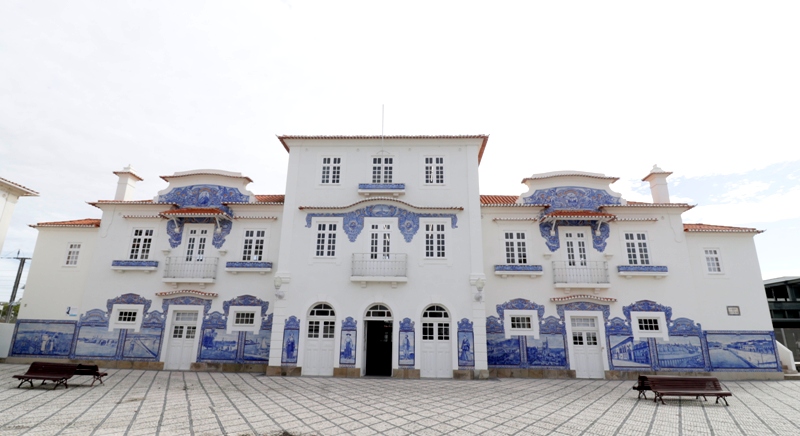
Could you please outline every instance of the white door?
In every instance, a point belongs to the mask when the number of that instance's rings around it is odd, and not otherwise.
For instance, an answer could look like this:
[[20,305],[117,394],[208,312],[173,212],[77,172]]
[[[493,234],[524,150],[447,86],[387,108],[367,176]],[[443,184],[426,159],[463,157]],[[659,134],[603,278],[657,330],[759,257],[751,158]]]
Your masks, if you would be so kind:
[[448,312],[441,306],[434,305],[427,308],[423,314],[422,333],[421,362],[420,373],[421,377],[436,378],[453,378],[453,367],[450,337],[450,321]]
[[308,328],[305,349],[305,353],[302,371],[302,375],[313,375],[332,376],[335,356],[335,314],[331,306],[324,304],[318,304],[309,312]]
[[176,311],[173,315],[172,330],[168,339],[168,344],[165,362],[165,369],[176,370],[186,370],[190,369],[190,364],[195,361],[195,346],[198,342],[197,335],[197,329],[198,311]]
[[593,317],[571,317],[573,362],[575,362],[576,378],[604,378],[602,347],[600,344],[599,335],[597,324],[597,319]]

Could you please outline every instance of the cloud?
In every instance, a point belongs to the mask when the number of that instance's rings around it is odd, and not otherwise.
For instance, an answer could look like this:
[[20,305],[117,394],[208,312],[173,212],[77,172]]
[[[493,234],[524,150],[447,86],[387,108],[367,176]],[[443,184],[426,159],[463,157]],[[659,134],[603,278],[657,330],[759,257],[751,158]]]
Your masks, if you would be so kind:
[[[701,204],[684,214],[684,222],[700,222],[710,224],[742,226],[757,223],[767,223],[785,220],[793,220],[800,219],[800,190],[799,185],[785,191],[756,197],[757,192],[764,192],[760,184],[751,184],[740,186],[731,191],[722,194],[722,198],[728,198],[731,202],[705,205]],[[741,192],[753,194],[745,197],[733,195]]]

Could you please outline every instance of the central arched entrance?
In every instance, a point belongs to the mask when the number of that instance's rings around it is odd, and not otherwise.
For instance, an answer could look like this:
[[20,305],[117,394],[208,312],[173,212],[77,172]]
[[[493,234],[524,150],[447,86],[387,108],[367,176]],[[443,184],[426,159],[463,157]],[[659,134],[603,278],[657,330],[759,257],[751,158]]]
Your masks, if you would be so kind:
[[314,305],[309,312],[308,319],[307,339],[306,341],[304,362],[302,371],[303,375],[312,375],[329,376],[333,375],[335,340],[335,323],[336,321],[334,309],[329,305],[324,303]]
[[393,327],[391,310],[386,306],[382,304],[375,304],[369,308],[365,314],[365,376],[392,376],[392,345]]
[[421,361],[420,376],[434,378],[453,378],[453,366],[450,337],[450,317],[447,309],[439,305],[430,305],[423,313],[422,318],[423,333],[422,331]]

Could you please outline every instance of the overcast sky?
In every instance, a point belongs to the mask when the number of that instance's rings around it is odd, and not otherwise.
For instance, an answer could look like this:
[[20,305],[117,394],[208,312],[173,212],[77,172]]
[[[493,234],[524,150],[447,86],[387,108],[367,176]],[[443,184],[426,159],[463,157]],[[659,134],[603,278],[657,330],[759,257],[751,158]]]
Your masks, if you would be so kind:
[[[27,224],[100,216],[100,211],[85,202],[113,198],[118,178],[111,173],[130,163],[145,180],[137,185],[137,198],[151,198],[167,185],[158,176],[191,169],[212,168],[241,172],[256,181],[249,188],[258,194],[283,193],[288,155],[275,137],[280,134],[381,134],[381,105],[385,105],[385,134],[490,134],[479,177],[482,194],[520,194],[520,179],[535,173],[567,169],[598,172],[621,178],[611,187],[629,200],[651,201],[648,187],[640,181],[655,164],[671,172],[671,200],[699,205],[683,215],[686,222],[756,227],[768,231],[755,237],[764,279],[800,273],[800,84],[800,1],[590,1],[460,2],[128,1],[0,1],[0,176],[40,192],[41,196],[20,199],[1,254],[32,254],[37,232]],[[18,262],[0,259],[0,300],[7,300]]]

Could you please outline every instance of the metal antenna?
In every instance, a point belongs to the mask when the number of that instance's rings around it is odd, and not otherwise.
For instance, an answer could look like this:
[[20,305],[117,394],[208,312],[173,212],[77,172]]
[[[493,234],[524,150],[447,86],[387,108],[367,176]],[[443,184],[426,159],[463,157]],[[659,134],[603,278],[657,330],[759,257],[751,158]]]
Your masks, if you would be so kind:
[[382,104],[382,124],[381,129],[382,127],[381,134],[381,144],[383,150],[384,132],[384,104]]

